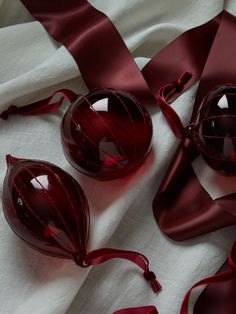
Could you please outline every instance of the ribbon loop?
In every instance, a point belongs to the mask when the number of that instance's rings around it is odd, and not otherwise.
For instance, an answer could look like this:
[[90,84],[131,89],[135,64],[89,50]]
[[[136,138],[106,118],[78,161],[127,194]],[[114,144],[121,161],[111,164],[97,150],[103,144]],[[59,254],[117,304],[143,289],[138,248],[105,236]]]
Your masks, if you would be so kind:
[[178,93],[182,92],[186,83],[191,79],[193,75],[191,74],[193,73],[188,72],[184,72],[179,78],[179,79],[172,82],[173,87],[177,90]]
[[[61,106],[64,100],[68,100],[69,102],[70,103],[74,101],[79,95],[72,91],[67,89],[62,89],[53,93],[53,95],[52,95],[47,98],[28,105],[23,106],[19,107],[15,106],[11,106],[0,114],[0,118],[7,120],[9,116],[14,114],[34,116],[41,114],[50,113],[56,112]],[[59,100],[55,101],[54,100],[55,96],[60,96]]]
[[185,130],[185,128],[181,120],[176,111],[172,108],[168,102],[175,94],[177,91],[178,93],[182,91],[186,83],[191,79],[192,75],[192,74],[188,72],[184,72],[179,78],[171,83],[168,83],[161,87],[157,95],[157,102],[170,127],[177,138],[181,138]]

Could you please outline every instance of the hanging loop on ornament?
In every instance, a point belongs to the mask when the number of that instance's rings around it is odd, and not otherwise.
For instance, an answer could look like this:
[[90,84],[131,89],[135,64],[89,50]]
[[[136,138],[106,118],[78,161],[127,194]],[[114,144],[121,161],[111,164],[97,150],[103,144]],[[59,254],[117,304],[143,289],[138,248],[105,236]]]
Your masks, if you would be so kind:
[[[47,98],[33,103],[28,105],[17,107],[19,106],[12,105],[7,109],[0,114],[0,118],[7,120],[9,116],[9,115],[13,115],[34,116],[47,113],[52,113],[57,111],[61,106],[63,102],[63,101],[68,100],[71,104],[79,95],[72,91],[68,89],[62,89],[53,93],[52,95]],[[59,99],[55,101],[55,97],[59,97]]]
[[178,79],[172,82],[173,87],[175,88],[178,93],[182,92],[184,88],[184,87],[193,76],[193,74],[189,72],[188,73],[187,71],[182,74],[181,75]]
[[168,103],[175,94],[176,92],[180,93],[183,89],[185,84],[191,79],[192,75],[192,74],[188,72],[184,72],[179,78],[178,80],[172,82],[165,85],[159,89],[157,96],[157,102],[164,116],[173,132],[177,138],[181,138],[185,128],[180,118],[175,110]]

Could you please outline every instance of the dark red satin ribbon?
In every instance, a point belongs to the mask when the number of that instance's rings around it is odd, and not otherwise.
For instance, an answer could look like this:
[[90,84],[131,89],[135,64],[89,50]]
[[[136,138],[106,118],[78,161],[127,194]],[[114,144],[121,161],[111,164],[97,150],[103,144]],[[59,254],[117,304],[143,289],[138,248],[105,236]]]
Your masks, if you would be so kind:
[[115,312],[112,314],[158,314],[156,307],[152,306],[145,306],[147,307],[142,307],[132,308],[122,309]]
[[[122,89],[131,93],[145,104],[157,101],[152,97],[150,88],[155,96],[160,87],[171,80],[175,80],[182,73],[187,70],[193,74],[192,78],[180,89],[176,90],[170,100],[171,101],[177,98],[180,94],[191,86],[198,80],[200,76],[222,16],[227,13],[223,11],[216,17],[205,24],[190,30],[181,35],[161,51],[155,55],[152,59],[144,68],[141,73],[138,69],[131,55],[119,34],[110,20],[102,13],[94,8],[86,1],[69,0],[65,1],[49,2],[45,0],[38,2],[31,0],[22,0],[23,4],[27,7],[34,17],[41,21],[44,26],[54,38],[64,44],[71,53],[78,64],[89,89],[109,87],[109,88]],[[1,114],[0,117],[6,119],[9,114],[31,114],[31,107],[26,107],[18,110],[15,106],[11,106],[8,110]],[[75,21],[78,16],[89,15],[91,9],[93,18],[89,24],[83,24],[82,26]],[[47,103],[51,103],[52,97],[40,102],[33,104],[39,108],[43,107],[41,113],[52,112],[48,105],[48,112],[47,109]],[[81,37],[86,45],[87,53],[80,59]],[[99,46],[99,54],[93,52],[97,50],[97,42],[100,36],[104,37],[105,44]],[[100,32],[95,28],[91,26],[102,17],[104,21],[100,26]],[[117,77],[121,73],[126,79]],[[90,50],[93,55],[91,59]],[[148,83],[150,89],[146,88]],[[117,66],[120,68],[117,73]],[[96,82],[93,81],[96,75]],[[134,75],[137,79],[132,79]],[[201,45],[198,44],[201,39]],[[85,10],[81,9],[85,6]],[[59,104],[57,103],[54,108]]]
[[20,0],[34,17],[41,22],[52,37],[66,46],[74,58],[81,72],[83,79],[90,90],[96,88],[109,88],[120,89],[131,93],[144,104],[155,103],[155,100],[145,80],[139,70],[132,56],[114,25],[105,14],[97,10],[86,0],[58,0],[54,1],[42,0],[38,1],[32,0]]
[[101,12],[97,10],[86,0],[61,0],[53,1],[43,0],[39,1],[29,0],[21,0],[26,7],[35,18],[40,21],[53,38],[64,44],[71,53],[78,65],[82,75],[89,89],[100,88],[105,87],[119,89],[130,92],[144,104],[151,103],[155,103],[155,99],[147,85],[148,84],[154,94],[154,96],[163,84],[175,79],[184,71],[188,71],[194,73],[193,77],[188,83],[183,90],[176,94],[175,98],[198,80],[200,76],[222,16],[222,13],[210,21],[205,24],[190,30],[180,36],[160,52],[155,55],[152,59],[144,68],[141,74],[128,49],[117,30],[110,20]]
[[[227,263],[223,270],[222,270],[214,276],[204,279],[195,284],[187,293],[182,304],[180,314],[187,314],[189,313],[188,309],[190,296],[192,291],[196,288],[205,285],[211,285],[216,284],[213,289],[217,293],[213,294],[213,299],[208,301],[213,304],[215,303],[219,307],[217,298],[221,298],[219,293],[226,293],[226,298],[223,300],[224,306],[222,310],[222,303],[219,308],[213,306],[212,310],[210,309],[206,297],[203,304],[200,308],[194,310],[194,314],[234,314],[236,309],[236,305],[235,290],[232,290],[232,286],[234,289],[236,286],[236,265],[235,261],[236,253],[236,242],[235,242],[229,255]],[[223,290],[221,286],[218,284],[226,284]],[[227,294],[232,296],[232,298],[227,298]],[[207,305],[207,310],[205,309]]]

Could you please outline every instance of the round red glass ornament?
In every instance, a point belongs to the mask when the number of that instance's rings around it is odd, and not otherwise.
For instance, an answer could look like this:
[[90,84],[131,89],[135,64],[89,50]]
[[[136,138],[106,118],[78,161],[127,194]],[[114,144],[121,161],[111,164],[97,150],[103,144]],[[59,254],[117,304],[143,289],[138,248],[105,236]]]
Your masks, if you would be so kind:
[[78,98],[68,109],[61,124],[61,135],[63,148],[68,161],[78,170],[83,173],[99,180],[110,180],[122,177],[130,173],[143,163],[151,149],[152,133],[152,124],[150,115],[144,107],[134,98],[128,94],[121,91],[105,89],[103,90],[96,90]]
[[101,248],[87,253],[87,245],[89,230],[89,207],[85,194],[75,179],[67,173],[58,167],[50,163],[38,160],[18,159],[7,155],[7,161],[8,167],[6,176],[4,181],[2,198],[4,214],[10,226],[15,233],[31,247],[43,253],[51,256],[65,258],[73,260],[76,264],[82,267],[86,267],[102,263],[114,258],[119,258],[128,260],[133,262],[143,270],[144,278],[151,283],[152,288],[154,292],[158,292],[161,287],[157,281],[154,273],[149,271],[149,261],[145,256],[137,252],[120,250],[109,248]]
[[197,127],[198,143],[199,150],[209,166],[216,170],[218,170],[230,175],[236,175],[236,86],[228,85],[224,86],[220,86],[216,88],[208,94],[201,105],[197,115]]

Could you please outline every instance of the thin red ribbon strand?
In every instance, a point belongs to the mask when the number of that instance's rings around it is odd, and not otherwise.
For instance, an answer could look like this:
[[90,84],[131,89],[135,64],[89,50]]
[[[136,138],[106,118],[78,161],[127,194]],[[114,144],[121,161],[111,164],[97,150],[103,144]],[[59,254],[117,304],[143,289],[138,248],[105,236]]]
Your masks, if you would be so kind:
[[156,277],[154,273],[149,270],[149,261],[144,255],[137,252],[131,251],[127,251],[115,249],[107,248],[102,248],[104,249],[99,249],[92,251],[85,255],[84,262],[85,265],[95,265],[103,263],[111,259],[118,258],[128,260],[134,263],[144,271],[143,275],[145,279],[149,282],[150,282],[152,289],[155,293],[159,292],[162,288],[160,284],[156,279]]
[[[62,89],[57,91],[52,95],[47,98],[28,105],[20,107],[18,107],[14,105],[11,106],[0,114],[0,118],[7,120],[10,114],[11,115],[17,114],[20,115],[32,115],[30,116],[38,115],[46,113],[52,113],[57,111],[65,100],[69,101],[69,103],[73,102],[78,96],[79,95],[70,90],[66,89]],[[59,98],[59,100],[54,101],[54,98]]]
[[114,312],[113,314],[158,314],[158,312],[155,306],[145,306],[147,307],[142,307],[132,308],[122,309]]

